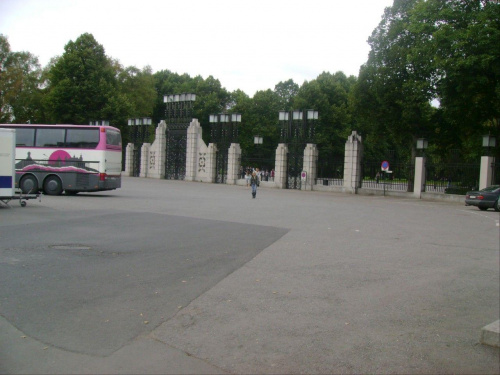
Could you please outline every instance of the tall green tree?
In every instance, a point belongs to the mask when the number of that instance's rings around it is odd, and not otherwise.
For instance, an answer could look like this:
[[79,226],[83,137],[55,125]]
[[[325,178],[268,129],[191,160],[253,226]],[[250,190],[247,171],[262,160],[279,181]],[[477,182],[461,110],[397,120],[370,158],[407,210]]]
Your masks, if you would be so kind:
[[314,109],[319,112],[319,121],[317,121],[315,142],[317,143],[320,154],[320,158],[330,158],[344,155],[344,145],[347,137],[350,133],[352,128],[352,120],[351,109],[349,100],[351,91],[356,81],[355,76],[347,77],[344,73],[340,72],[333,74],[327,72],[323,72],[315,79],[305,83],[301,86],[297,95],[294,99],[294,108],[303,110]]
[[[368,136],[369,144],[375,148],[395,147],[401,150],[414,148],[415,138],[423,136],[429,138],[435,152],[445,154],[450,148],[465,149],[470,156],[478,153],[480,134],[488,129],[498,134],[499,102],[499,85],[500,63],[498,46],[500,42],[500,5],[496,2],[481,0],[395,0],[393,6],[386,9],[382,20],[369,39],[371,49],[367,63],[362,66],[353,98],[358,124]],[[439,109],[432,108],[429,103],[434,99],[438,99],[441,105]],[[468,147],[471,138],[475,139],[475,151]]]
[[414,149],[415,139],[428,134],[432,109],[429,103],[433,95],[427,82],[428,69],[427,65],[419,65],[410,59],[415,43],[415,36],[409,30],[411,19],[411,11],[419,0],[395,0],[393,6],[385,9],[383,19],[367,41],[371,47],[368,60],[361,68],[355,95],[355,110],[359,115],[359,124],[364,133],[372,133],[373,146],[383,153],[387,151],[379,148],[384,145],[403,151]]
[[[464,151],[475,156],[479,153],[481,136],[484,132],[491,132],[500,137],[499,121],[500,117],[500,46],[500,5],[496,2],[484,0],[429,0],[418,2],[411,13],[409,32],[418,37],[410,57],[415,63],[427,67],[428,86],[441,104],[442,117],[446,121],[439,130],[440,137],[444,134],[447,139],[443,144],[449,146],[449,139],[454,135]],[[469,146],[476,144],[475,150]]]
[[279,104],[282,110],[289,111],[294,109],[292,107],[294,98],[296,97],[299,91],[299,85],[295,83],[292,79],[288,79],[290,80],[280,82],[275,85],[274,92],[278,95],[279,99]]
[[10,50],[10,46],[6,37],[0,34],[0,122],[7,123],[13,122],[20,123],[32,122],[34,123],[43,121],[44,117],[44,113],[42,104],[43,92],[41,88],[42,80],[42,71],[37,57],[28,52],[14,52]]
[[85,33],[75,40],[66,44],[64,53],[57,61],[50,71],[49,78],[49,91],[47,101],[52,121],[62,123],[87,124],[92,120],[108,120],[112,123],[123,122],[124,115],[131,111],[125,96],[119,94],[116,72],[111,59],[107,57],[103,46],[99,44],[91,34]]

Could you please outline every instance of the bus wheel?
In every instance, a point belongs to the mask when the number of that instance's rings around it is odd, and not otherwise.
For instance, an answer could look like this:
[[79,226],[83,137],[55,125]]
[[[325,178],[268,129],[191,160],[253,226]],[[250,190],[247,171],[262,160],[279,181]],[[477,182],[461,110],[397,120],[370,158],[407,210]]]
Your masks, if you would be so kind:
[[25,175],[20,181],[19,186],[23,194],[37,193],[38,189],[38,182],[36,178],[32,175]]
[[61,180],[56,176],[50,176],[48,177],[47,177],[44,183],[44,190],[45,194],[50,195],[59,195],[63,192],[62,184]]

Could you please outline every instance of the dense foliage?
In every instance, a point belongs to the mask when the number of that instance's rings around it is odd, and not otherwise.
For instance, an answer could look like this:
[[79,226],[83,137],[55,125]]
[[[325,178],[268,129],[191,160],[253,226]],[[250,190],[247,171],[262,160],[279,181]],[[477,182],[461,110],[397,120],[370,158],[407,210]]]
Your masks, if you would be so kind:
[[[497,2],[477,0],[396,0],[391,8],[386,8],[382,21],[369,39],[371,49],[367,63],[361,67],[358,82],[353,94],[354,110],[357,114],[358,126],[367,136],[367,142],[373,154],[383,153],[390,149],[397,149],[401,157],[408,156],[408,150],[412,150],[418,137],[428,138],[436,156],[446,157],[451,150],[459,149],[465,158],[476,158],[480,152],[481,135],[490,132],[498,137],[500,133],[498,122],[500,115],[500,15],[500,6]],[[438,109],[430,105],[432,100],[441,103]]]
[[321,158],[341,156],[346,138],[353,129],[362,133],[367,157],[379,160],[390,155],[404,161],[413,156],[416,139],[425,136],[431,146],[429,152],[435,158],[446,160],[452,150],[458,150],[464,159],[477,159],[481,151],[481,135],[490,133],[500,138],[500,5],[496,1],[478,0],[395,0],[393,6],[386,8],[381,21],[368,40],[371,49],[366,63],[360,68],[359,77],[348,77],[342,72],[323,72],[315,79],[300,85],[291,80],[276,83],[275,88],[257,92],[252,98],[240,90],[228,92],[215,77],[180,75],[166,69],[153,73],[150,68],[123,67],[119,62],[107,56],[104,49],[91,34],[84,34],[74,41],[69,41],[62,56],[55,57],[47,67],[41,68],[36,57],[28,52],[12,52],[6,36],[0,35],[0,123],[64,123],[87,124],[91,121],[105,119],[122,130],[127,143],[127,118],[152,116],[154,125],[166,117],[163,95],[186,92],[197,94],[193,117],[198,118],[204,128],[204,137],[209,141],[208,120],[211,113],[236,112],[243,114],[239,140],[245,154],[255,152],[253,136],[258,134],[264,137],[264,143],[259,152],[272,159],[279,139],[278,110],[317,109],[320,115],[316,136]]

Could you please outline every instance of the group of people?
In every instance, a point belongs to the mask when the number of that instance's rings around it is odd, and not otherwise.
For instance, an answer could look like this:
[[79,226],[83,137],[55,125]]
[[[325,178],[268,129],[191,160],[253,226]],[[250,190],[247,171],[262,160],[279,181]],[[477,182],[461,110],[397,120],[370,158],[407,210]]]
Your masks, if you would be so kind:
[[253,168],[249,167],[245,168],[241,167],[240,168],[241,179],[245,179],[247,187],[251,187],[252,193],[252,198],[256,198],[257,188],[260,184],[260,181],[274,181],[274,168],[269,172],[268,170],[262,171],[258,168]]
[[274,181],[274,177],[275,173],[273,168],[270,171],[266,169],[261,171],[259,168],[246,167],[245,169],[242,165],[240,168],[240,178],[242,179],[246,179],[250,177],[254,171],[257,175],[261,181]]

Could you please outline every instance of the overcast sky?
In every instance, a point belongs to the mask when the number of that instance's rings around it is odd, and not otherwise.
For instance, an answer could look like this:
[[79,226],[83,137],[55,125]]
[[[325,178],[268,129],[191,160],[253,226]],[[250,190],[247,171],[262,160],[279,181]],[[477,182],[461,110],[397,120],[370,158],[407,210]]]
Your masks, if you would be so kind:
[[181,74],[186,73],[193,77],[200,75],[205,78],[211,75],[220,80],[222,86],[230,91],[241,89],[251,96],[258,90],[274,89],[275,84],[291,78],[300,85],[306,80],[312,80],[324,71],[334,73],[341,70],[347,75],[358,75],[360,66],[367,60],[369,49],[367,39],[380,21],[385,7],[392,6],[392,0],[138,0],[0,0],[0,33],[8,37],[12,51],[27,51],[36,55],[43,67],[53,57],[64,54],[64,45],[88,31],[104,48],[108,56],[118,60],[125,66],[135,66],[141,69],[149,64],[154,72],[166,69]]

